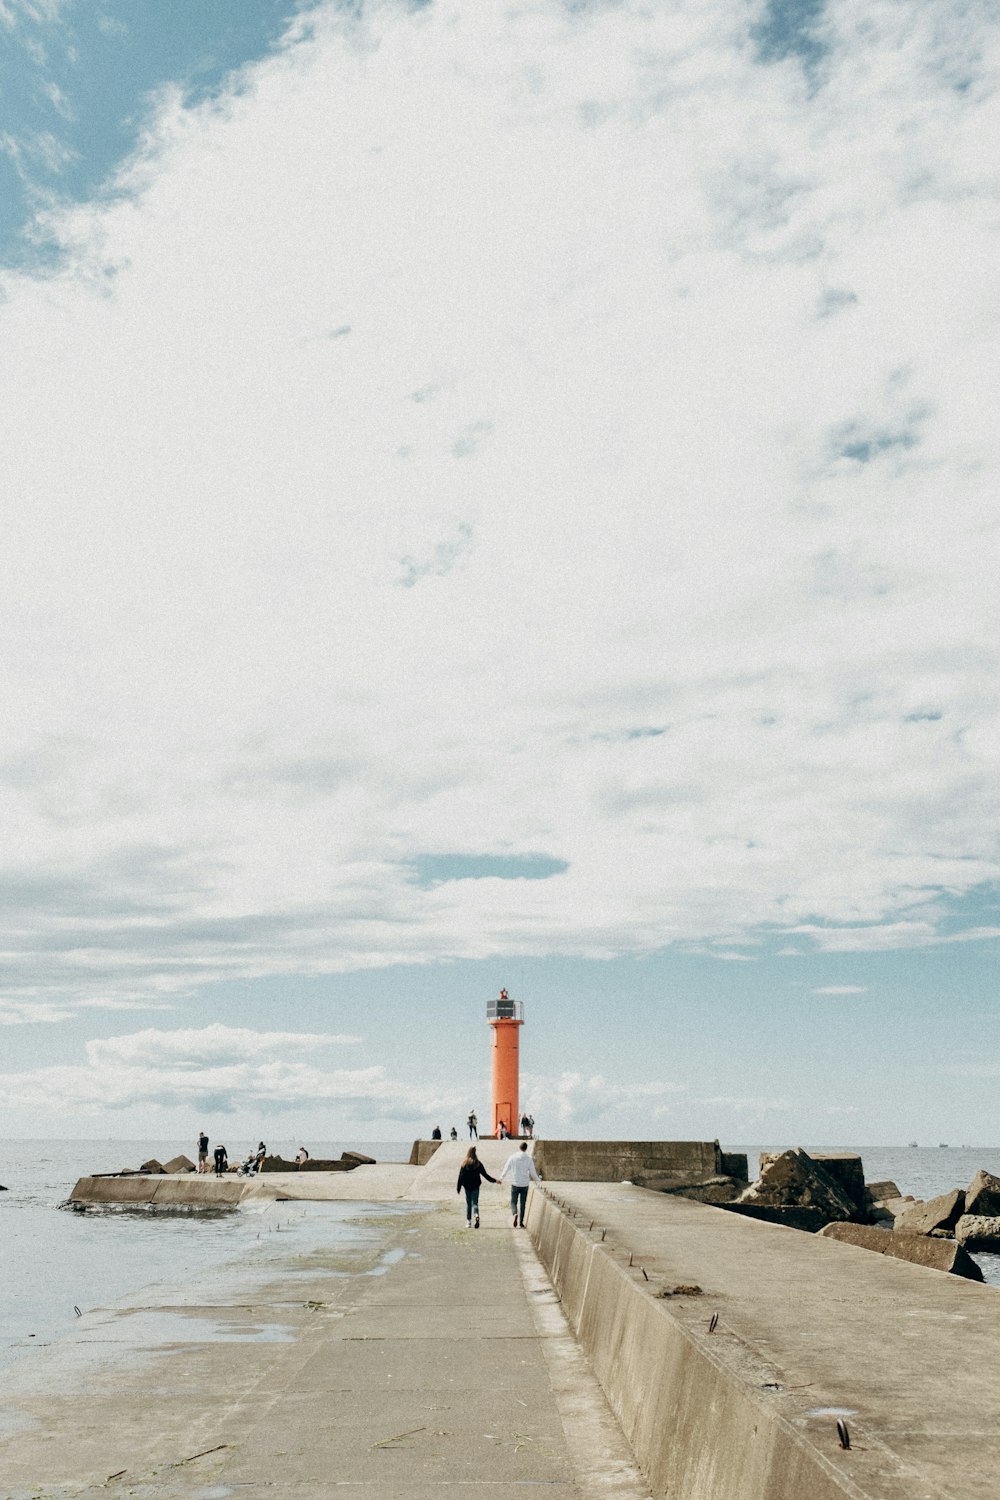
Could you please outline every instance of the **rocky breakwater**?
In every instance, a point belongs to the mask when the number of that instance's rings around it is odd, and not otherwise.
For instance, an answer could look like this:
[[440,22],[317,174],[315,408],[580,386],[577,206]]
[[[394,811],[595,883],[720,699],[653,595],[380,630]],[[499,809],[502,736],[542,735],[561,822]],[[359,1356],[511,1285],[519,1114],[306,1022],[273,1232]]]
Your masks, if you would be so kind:
[[362,1165],[375,1165],[377,1160],[357,1152],[348,1151],[342,1153],[339,1159],[307,1159],[301,1162],[285,1160],[277,1156],[268,1156],[263,1159],[260,1169],[261,1173],[334,1172],[342,1172],[351,1171]]
[[[169,1206],[173,1208],[235,1206],[246,1196],[282,1199],[339,1197],[326,1186],[361,1166],[377,1166],[373,1159],[356,1152],[344,1152],[339,1159],[289,1162],[273,1156],[265,1159],[259,1173],[245,1174],[231,1163],[226,1173],[198,1173],[187,1157],[178,1157],[165,1164],[150,1159],[137,1170],[127,1168],[115,1173],[96,1174],[78,1179],[66,1205],[80,1211],[92,1205]],[[303,1181],[301,1190],[292,1185],[295,1177]]]
[[157,1159],[149,1159],[137,1169],[131,1169],[127,1168],[116,1174],[101,1174],[106,1175],[126,1176],[135,1175],[179,1175],[196,1171],[195,1164],[190,1159],[183,1155],[178,1155],[163,1165]]
[[[956,1188],[925,1201],[908,1198],[885,1199],[875,1204],[876,1222],[891,1231],[891,1238],[896,1241],[921,1239],[942,1244],[942,1263],[950,1257],[954,1263],[943,1267],[982,1280],[980,1271],[967,1252],[982,1251],[1000,1253],[1000,1178],[980,1169],[966,1189]],[[921,1255],[927,1257],[931,1252],[923,1249]]]
[[1000,1178],[980,1170],[967,1189],[956,1188],[924,1202],[902,1194],[893,1181],[865,1182],[861,1157],[850,1153],[808,1153],[799,1147],[779,1154],[762,1154],[760,1176],[732,1203],[722,1205],[730,1211],[811,1232],[867,1250],[982,1282],[982,1272],[969,1253],[977,1249],[1000,1253]]
[[955,1241],[968,1250],[979,1250],[1000,1254],[1000,1178],[980,1169],[964,1194],[963,1212],[956,1219],[953,1230]]
[[778,1153],[762,1153],[760,1160],[760,1174],[757,1180],[745,1188],[733,1202],[722,1205],[730,1211],[808,1232],[816,1232],[832,1221],[869,1222],[870,1205],[860,1156],[841,1153],[808,1153],[800,1147]]

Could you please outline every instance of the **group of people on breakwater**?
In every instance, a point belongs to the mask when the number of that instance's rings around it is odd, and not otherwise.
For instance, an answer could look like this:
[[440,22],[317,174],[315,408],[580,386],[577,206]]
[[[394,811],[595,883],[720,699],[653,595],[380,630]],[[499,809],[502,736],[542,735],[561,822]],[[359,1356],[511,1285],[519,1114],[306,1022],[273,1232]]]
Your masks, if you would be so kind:
[[[520,1132],[525,1140],[535,1140],[535,1120],[533,1115],[523,1115],[520,1119]],[[480,1122],[474,1109],[470,1111],[468,1120],[469,1140],[480,1140]],[[507,1121],[500,1121],[495,1133],[499,1140],[514,1140],[507,1128]],[[430,1133],[431,1140],[442,1140],[441,1127],[437,1124]],[[460,1136],[453,1124],[447,1140],[457,1140]]]
[[[520,1136],[526,1139],[533,1139],[535,1135],[535,1122],[533,1116],[526,1113],[521,1116],[520,1123]],[[479,1138],[477,1113],[473,1110],[469,1114],[467,1122],[469,1136],[470,1140]],[[501,1120],[498,1125],[497,1134],[499,1139],[512,1139],[512,1134],[505,1121]],[[432,1130],[431,1139],[437,1141],[442,1140],[442,1134],[441,1127],[436,1125]],[[457,1128],[452,1125],[449,1138],[453,1141],[458,1139]]]
[[[267,1148],[264,1141],[260,1141],[256,1150],[249,1153],[236,1169],[237,1175],[244,1176],[256,1175],[260,1171],[267,1154]],[[209,1163],[209,1153],[210,1141],[206,1131],[200,1130],[197,1141],[197,1173],[208,1174],[214,1169]],[[215,1146],[212,1155],[215,1175],[220,1176],[224,1175],[230,1170],[226,1145],[220,1143]],[[295,1159],[298,1166],[309,1159],[309,1153],[305,1146],[300,1146]]]
[[476,1147],[471,1146],[459,1170],[456,1191],[458,1195],[465,1194],[466,1227],[480,1228],[479,1199],[482,1180],[498,1183],[509,1177],[511,1182],[510,1205],[514,1228],[523,1227],[528,1188],[531,1181],[538,1183],[540,1179],[526,1141],[507,1160],[498,1179],[492,1176],[479,1159]]

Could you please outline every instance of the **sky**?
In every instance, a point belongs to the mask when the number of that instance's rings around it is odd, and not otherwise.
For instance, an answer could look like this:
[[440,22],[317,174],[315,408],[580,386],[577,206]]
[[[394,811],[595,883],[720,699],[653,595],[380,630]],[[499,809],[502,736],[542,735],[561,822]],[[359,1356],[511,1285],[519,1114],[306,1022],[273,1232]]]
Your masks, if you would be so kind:
[[503,986],[524,1003],[522,1099],[545,1136],[713,1139],[811,1145],[1000,1143],[997,503],[1000,286],[1000,5],[996,0],[288,0],[0,0],[0,1133],[38,1135],[403,1140],[489,1112],[489,1002]]

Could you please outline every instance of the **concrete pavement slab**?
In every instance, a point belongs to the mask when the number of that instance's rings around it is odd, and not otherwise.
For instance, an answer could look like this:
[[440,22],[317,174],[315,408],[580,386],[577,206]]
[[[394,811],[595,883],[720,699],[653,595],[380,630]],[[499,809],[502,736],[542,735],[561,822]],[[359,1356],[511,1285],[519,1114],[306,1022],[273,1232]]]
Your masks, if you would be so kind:
[[647,1493],[592,1377],[567,1372],[568,1335],[540,1325],[534,1316],[539,1288],[526,1285],[521,1269],[526,1256],[541,1276],[526,1234],[457,1230],[448,1209],[415,1206],[403,1217],[358,1209],[382,1238],[350,1251],[351,1273],[345,1275],[342,1250],[310,1251],[308,1269],[281,1277],[270,1263],[265,1278],[229,1303],[206,1277],[201,1305],[170,1305],[168,1299],[100,1313],[69,1347],[38,1351],[2,1390],[4,1406],[29,1425],[0,1438],[4,1499],[117,1494],[171,1500],[213,1500],[240,1495],[288,1495],[297,1500],[340,1493],[413,1500],[508,1491],[544,1494],[548,1500],[638,1500]]

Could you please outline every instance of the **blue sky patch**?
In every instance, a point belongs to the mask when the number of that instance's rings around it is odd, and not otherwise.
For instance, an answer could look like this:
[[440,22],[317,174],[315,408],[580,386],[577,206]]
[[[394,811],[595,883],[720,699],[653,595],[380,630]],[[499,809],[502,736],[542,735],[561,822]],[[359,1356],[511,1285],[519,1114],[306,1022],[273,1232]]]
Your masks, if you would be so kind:
[[767,0],[762,19],[751,31],[759,60],[765,63],[779,62],[791,58],[798,58],[807,66],[816,64],[827,50],[817,34],[825,6],[825,0]]
[[521,879],[541,880],[565,872],[569,867],[568,862],[543,855],[501,855],[426,854],[418,857],[411,862],[415,883],[427,887],[458,880],[491,878],[508,880]]
[[0,263],[30,268],[50,260],[54,251],[30,231],[35,214],[61,201],[78,202],[91,198],[132,150],[149,113],[151,95],[167,84],[177,84],[191,103],[213,96],[236,69],[271,52],[306,0],[98,0],[67,0],[55,11],[37,10],[14,0],[10,19],[0,31]]

